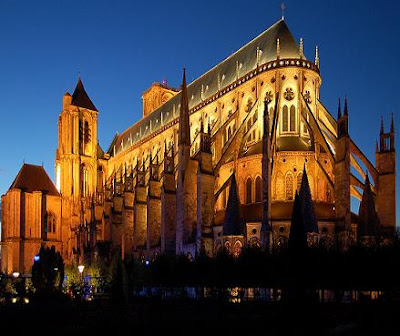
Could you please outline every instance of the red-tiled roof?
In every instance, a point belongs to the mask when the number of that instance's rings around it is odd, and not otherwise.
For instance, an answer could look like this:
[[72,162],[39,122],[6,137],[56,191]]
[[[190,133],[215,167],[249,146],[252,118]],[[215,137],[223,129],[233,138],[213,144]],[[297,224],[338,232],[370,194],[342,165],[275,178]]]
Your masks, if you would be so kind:
[[26,192],[41,191],[49,195],[53,195],[58,196],[60,195],[55,186],[43,167],[35,165],[27,164],[23,164],[23,165],[16,177],[14,181],[10,187],[10,189],[20,189]]

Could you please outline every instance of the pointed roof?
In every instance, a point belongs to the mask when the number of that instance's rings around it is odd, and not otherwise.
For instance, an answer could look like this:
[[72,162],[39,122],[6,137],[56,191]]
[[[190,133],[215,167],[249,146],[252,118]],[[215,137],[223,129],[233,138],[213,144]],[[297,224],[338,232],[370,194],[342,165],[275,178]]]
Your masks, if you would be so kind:
[[365,180],[363,194],[361,202],[360,202],[358,218],[358,227],[357,231],[359,236],[375,236],[379,231],[380,222],[376,210],[374,196],[372,192],[368,174],[367,174]]
[[344,116],[348,116],[348,106],[347,97],[345,97],[344,108]]
[[301,203],[301,207],[305,228],[306,232],[311,232],[318,233],[318,226],[311,194],[307,173],[304,165],[301,184],[299,195]]
[[78,80],[76,87],[72,96],[72,104],[80,107],[89,109],[94,111],[98,111],[85,90],[82,82],[80,77],[79,75]]
[[181,90],[181,102],[180,107],[179,126],[178,145],[186,145],[190,146],[190,131],[189,112],[189,108],[187,91],[186,78],[186,72],[183,68],[183,76]]
[[243,220],[240,211],[240,201],[238,195],[235,173],[232,174],[228,200],[225,213],[225,220],[223,226],[223,236],[238,235],[244,235],[244,229]]
[[338,114],[337,120],[338,120],[342,117],[341,110],[341,102],[339,97],[338,106],[338,111],[337,116]]
[[391,117],[391,121],[390,132],[392,132],[393,134],[394,130],[394,116],[392,112]]
[[306,230],[302,212],[302,202],[296,189],[295,199],[293,205],[291,224],[288,242],[288,247],[289,251],[295,255],[297,255],[305,251],[308,247]]
[[46,172],[43,166],[34,165],[28,164],[23,164],[23,165],[9,189],[19,189],[25,192],[31,193],[34,191],[41,191],[46,194],[56,196],[61,196],[50,178]]
[[[271,61],[276,60],[276,42],[279,37],[280,43],[280,58],[299,58],[299,47],[297,43],[284,20],[279,20],[252,40],[208,71],[199,77],[187,86],[187,94],[190,109],[200,104],[206,99],[212,96],[224,88],[229,86],[238,79],[255,70],[257,66]],[[132,144],[138,143],[152,132],[156,131],[162,127],[161,120],[163,120],[163,125],[168,123],[176,118],[175,111],[179,110],[178,106],[181,101],[182,90],[150,114],[143,118],[120,134],[115,144],[117,153],[122,150],[121,143],[128,144],[127,139],[132,138]],[[149,126],[151,121],[151,129]]]

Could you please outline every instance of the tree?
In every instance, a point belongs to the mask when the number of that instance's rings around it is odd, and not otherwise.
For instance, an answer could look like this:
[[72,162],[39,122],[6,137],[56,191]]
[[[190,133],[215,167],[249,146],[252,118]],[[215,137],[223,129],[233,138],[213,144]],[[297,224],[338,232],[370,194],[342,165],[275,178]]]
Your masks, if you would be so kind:
[[36,256],[35,261],[32,267],[32,282],[38,294],[48,294],[61,293],[62,286],[64,278],[64,263],[62,258],[59,252],[56,252],[54,245],[51,248],[42,246],[39,251],[38,255]]
[[110,268],[111,278],[111,296],[113,301],[117,303],[126,303],[128,299],[128,277],[124,263],[121,257],[120,253],[116,253],[113,260]]

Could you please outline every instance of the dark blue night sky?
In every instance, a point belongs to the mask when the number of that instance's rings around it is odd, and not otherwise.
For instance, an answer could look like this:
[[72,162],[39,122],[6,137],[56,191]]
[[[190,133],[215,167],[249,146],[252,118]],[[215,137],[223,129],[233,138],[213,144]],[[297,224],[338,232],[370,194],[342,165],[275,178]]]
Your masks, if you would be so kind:
[[[98,133],[101,146],[106,150],[116,130],[121,132],[142,117],[141,93],[155,81],[166,79],[171,86],[179,87],[183,67],[187,68],[188,81],[192,81],[228,56],[281,18],[281,0],[211,1],[64,1],[59,0],[33,1],[0,0],[0,153],[0,194],[5,193],[23,163],[43,164],[50,176],[54,177],[54,162],[57,143],[57,121],[65,91],[74,92],[79,70],[86,90],[100,112]],[[400,68],[400,22],[398,18],[400,3],[396,1],[340,1],[292,1],[286,1],[285,20],[297,40],[303,36],[306,57],[313,60],[315,44],[319,46],[321,75],[323,80],[320,99],[335,117],[338,98],[348,97],[351,136],[372,162],[375,162],[375,142],[379,133],[381,114],[385,119],[385,127],[389,128],[390,114],[394,112],[396,132],[399,132],[400,108],[399,92]],[[397,204],[398,214],[400,209],[398,191]],[[395,144],[400,145],[398,133]]]

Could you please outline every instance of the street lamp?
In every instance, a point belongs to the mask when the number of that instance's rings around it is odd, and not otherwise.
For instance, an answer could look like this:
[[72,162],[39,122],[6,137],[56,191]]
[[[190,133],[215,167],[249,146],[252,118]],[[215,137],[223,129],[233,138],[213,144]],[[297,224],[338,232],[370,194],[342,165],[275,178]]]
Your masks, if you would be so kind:
[[79,271],[82,276],[82,274],[83,273],[85,266],[83,265],[79,265],[78,268]]

